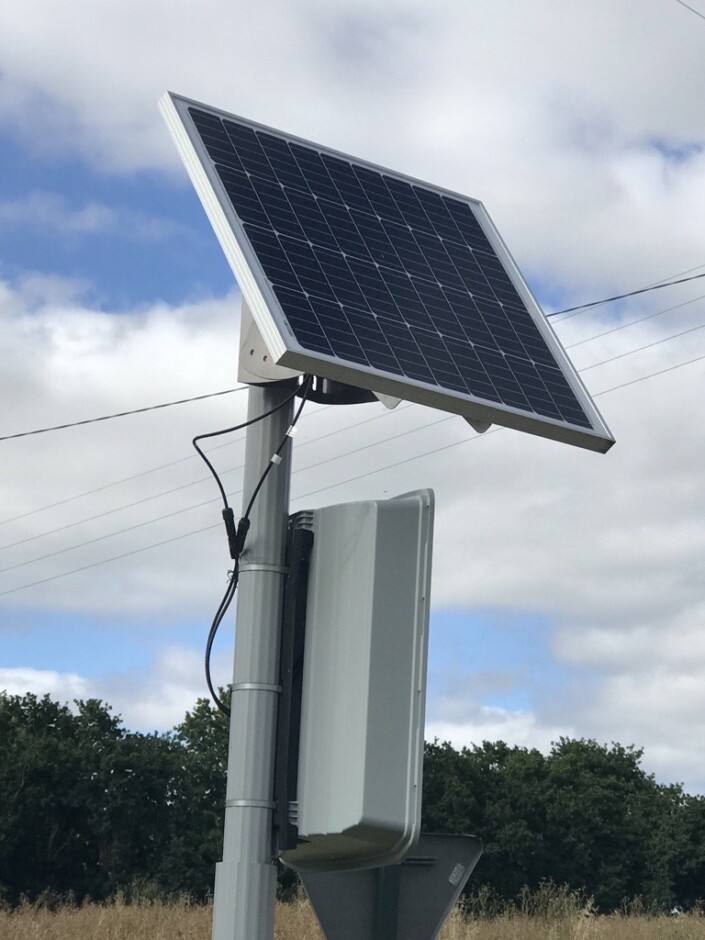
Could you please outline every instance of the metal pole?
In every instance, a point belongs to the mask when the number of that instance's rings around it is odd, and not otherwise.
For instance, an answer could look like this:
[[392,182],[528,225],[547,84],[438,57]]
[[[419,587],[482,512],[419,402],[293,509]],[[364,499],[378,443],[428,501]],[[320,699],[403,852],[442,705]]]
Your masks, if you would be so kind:
[[[273,937],[276,884],[272,829],[275,740],[278,697],[280,637],[291,466],[291,440],[282,451],[282,462],[271,470],[250,514],[251,523],[240,565],[224,833],[223,859],[216,867],[212,940],[269,940]],[[247,503],[270,459],[292,422],[293,402],[247,429],[245,459],[243,506]],[[294,385],[254,387],[249,388],[248,419],[267,412],[291,395]]]

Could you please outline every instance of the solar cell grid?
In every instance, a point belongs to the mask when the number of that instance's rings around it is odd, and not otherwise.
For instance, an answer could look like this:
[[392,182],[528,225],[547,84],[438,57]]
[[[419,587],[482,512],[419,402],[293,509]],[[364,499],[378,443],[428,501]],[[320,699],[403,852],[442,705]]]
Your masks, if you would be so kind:
[[575,391],[475,213],[472,201],[227,116],[189,104],[186,109],[218,178],[292,334],[302,350],[391,377],[466,396],[477,401],[594,431],[593,420]]
[[[566,417],[536,370],[523,369],[522,355],[531,365],[533,353],[522,344],[508,317],[497,314],[505,303],[516,305],[515,315],[527,317],[517,293],[468,207],[432,192],[316,152],[229,121],[215,123],[208,113],[190,110],[211,158],[282,305],[304,346],[425,381],[555,417]],[[304,294],[333,305],[327,308],[294,302],[297,284]],[[528,370],[538,390],[529,401],[520,388]],[[560,387],[562,378],[550,355],[540,359]],[[402,320],[408,327],[403,338],[383,320]],[[476,304],[466,295],[474,290],[486,301]],[[544,346],[537,329],[532,337],[534,348]],[[590,424],[586,416],[578,409],[579,423]],[[410,328],[420,332],[413,343]]]

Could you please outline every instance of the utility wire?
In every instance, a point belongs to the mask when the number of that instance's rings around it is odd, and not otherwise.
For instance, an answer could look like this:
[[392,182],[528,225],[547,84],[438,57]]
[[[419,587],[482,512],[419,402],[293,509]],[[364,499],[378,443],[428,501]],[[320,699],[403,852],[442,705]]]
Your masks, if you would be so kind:
[[[1,597],[73,575],[110,562],[118,560],[195,535],[218,528],[220,524],[214,524],[157,542],[64,572],[8,589],[0,593]],[[296,496],[295,502],[339,486],[343,486],[374,474],[398,467],[424,457],[429,456],[487,437],[505,429],[496,427],[482,434],[464,438],[459,441],[429,450],[416,455],[352,477]],[[593,399],[610,393],[667,373],[673,372],[697,362],[705,360],[705,353],[689,360],[637,378],[623,382],[593,394]],[[449,420],[456,416],[450,416],[442,420]]]
[[[28,559],[24,561],[9,565],[4,568],[0,569],[1,574],[23,567],[75,550],[133,531],[194,510],[202,508],[218,501],[214,498],[173,511],[125,527],[93,538]],[[34,538],[43,537],[39,535]]]
[[[403,465],[424,457],[431,456],[462,445],[488,437],[492,434],[504,431],[504,427],[494,427],[486,432],[429,450],[416,455],[344,480],[336,482],[296,496],[294,501],[305,499],[330,489],[345,485],[386,470],[395,469]],[[594,394],[592,397],[600,397],[604,395],[666,373],[671,372],[699,361],[705,360],[704,354],[687,361],[619,384]]]
[[[91,424],[151,411],[225,395],[244,390],[248,387],[244,385],[235,388],[155,405],[54,426],[2,436],[0,436],[0,442]],[[696,279],[705,277],[704,273],[656,284],[636,290],[545,314],[547,318],[569,313],[574,313],[597,306],[655,290],[684,283]],[[20,516],[0,522],[1,525],[24,516]]]
[[[93,521],[118,511],[136,506],[160,497],[166,495],[182,490],[206,481],[208,477],[184,484],[132,502],[83,519],[75,521],[48,531],[13,542],[0,547],[0,551],[26,543],[87,522]],[[38,561],[90,544],[100,541],[110,537],[122,534],[133,529],[139,528],[159,521],[163,518],[167,518],[188,511],[199,508],[212,502],[212,500],[206,501],[168,514],[163,516],[127,527],[118,531],[94,538],[63,549],[58,550],[0,570],[0,573]],[[40,511],[55,507],[82,497],[93,494],[115,485],[132,480],[156,471],[162,469],[169,467],[182,462],[193,459],[192,457],[186,457],[141,472],[83,493],[73,496],[41,508],[0,522],[0,525],[21,519]],[[705,295],[700,296],[649,315],[637,319],[592,336],[566,347],[570,349],[613,332],[621,330],[640,322],[656,317],[694,302],[700,299]],[[650,344],[645,345],[591,365],[579,371],[585,371],[599,366],[631,354],[660,344],[667,341],[697,330],[703,327],[697,326],[692,328],[662,339]],[[320,439],[342,432],[385,416],[385,415],[367,419],[354,425],[331,432]],[[202,436],[207,437],[218,436],[235,429],[224,429],[226,430],[209,435]],[[212,450],[218,449],[236,442],[242,439],[241,437],[235,442],[229,442],[220,445],[216,445]],[[236,470],[241,469],[241,465],[234,468],[229,468],[221,473],[233,472]],[[191,401],[203,398],[213,397],[211,394],[193,399],[186,399],[182,401]],[[181,402],[173,402],[158,406],[153,406],[154,408],[167,407],[171,404],[177,404]],[[317,439],[312,441],[302,442],[301,446],[306,446],[307,443],[315,443]],[[424,425],[416,430],[422,430],[429,425]],[[230,393],[227,391],[219,393],[214,393],[217,395]],[[239,389],[233,389],[228,391],[244,390],[244,386]],[[102,419],[91,419],[94,420],[104,420],[111,416],[107,416]],[[681,283],[678,281],[672,281],[668,283]],[[130,414],[136,412],[126,412],[122,414]],[[377,446],[374,443],[366,446]],[[667,286],[666,284],[656,285],[657,286]],[[151,408],[137,410],[151,410]],[[692,278],[686,278],[683,280],[689,280]],[[439,422],[431,422],[432,425]],[[204,455],[202,455],[204,459],[208,462]],[[244,424],[237,427],[244,427]],[[212,467],[209,465],[212,473]]]
[[[73,545],[2,568],[0,574],[105,540],[151,524],[204,507],[218,501],[216,497],[155,517]],[[23,539],[5,546],[0,546],[0,551],[33,541],[105,516],[186,488],[195,484],[189,483],[111,510]],[[400,433],[346,452],[337,453],[331,457],[316,462],[314,466],[319,467],[336,460],[341,459],[410,434],[424,430],[449,418],[445,417]],[[387,417],[391,413],[386,410],[372,417],[334,430],[309,441],[302,441],[298,447],[299,450],[311,444],[315,444],[334,436]],[[243,464],[236,467],[220,470],[220,476],[243,469]],[[308,466],[293,470],[294,475],[312,468]],[[412,406],[408,402],[399,406],[398,411]],[[200,478],[196,483],[207,482],[211,477]],[[242,493],[241,488],[232,492],[233,497]]]
[[628,328],[634,325],[656,318],[674,310],[682,308],[705,298],[705,295],[699,295],[696,297],[678,304],[668,307],[654,313],[648,314],[604,331],[585,338],[576,342],[566,345],[565,349],[573,349],[586,343],[605,336]]
[[162,546],[195,535],[218,528],[220,524],[214,524],[172,537],[104,559],[99,560],[69,571],[54,575],[23,585],[0,592],[0,597],[25,589],[53,581],[115,561],[141,553],[150,549]]
[[[195,460],[195,455],[190,455],[131,475],[111,482],[81,493],[73,495],[43,506],[0,521],[0,526],[18,521],[41,512],[45,512],[54,508],[103,491],[116,486],[179,464],[183,462]],[[122,506],[113,511],[126,507]],[[1,550],[6,546],[0,546]]]
[[[197,459],[195,455],[190,455],[131,475],[78,494],[73,495],[30,511],[0,521],[0,526],[5,525],[60,506],[170,467]],[[96,515],[0,547],[0,551],[72,527],[162,496],[207,481],[210,477],[203,477],[188,484],[159,492],[136,502],[126,504]],[[572,349],[598,339],[689,305],[705,298],[704,294],[632,320],[565,346],[566,349]],[[304,441],[299,444],[299,449],[315,442],[386,416],[387,412],[382,414],[333,431],[312,441]],[[241,437],[210,448],[209,452],[241,442],[245,438]],[[308,417],[326,409],[324,406],[309,412]],[[220,472],[228,473],[238,469],[243,469],[242,465]],[[399,406],[397,410],[410,406],[408,402]],[[686,275],[689,271],[679,272]],[[701,266],[689,270],[698,270]]]
[[[0,546],[0,552],[82,525],[113,514],[157,499],[209,481],[211,477],[207,476],[139,499],[87,517],[82,518],[30,536]],[[368,424],[386,417],[390,413],[386,410],[381,413],[344,427],[335,429],[308,441],[302,441],[298,446],[298,450],[310,445],[361,426]],[[163,515],[148,522],[155,522],[173,515],[209,504],[216,500],[208,500],[205,502],[197,504],[167,515]],[[91,495],[104,487],[82,493],[44,508],[52,508],[65,502],[80,498],[83,495]],[[218,445],[209,450],[209,454],[220,448],[243,442],[244,437],[238,437],[233,441]],[[220,471],[220,476],[242,470],[245,465],[240,464]],[[116,482],[116,484],[134,479],[152,471],[145,471],[141,474],[137,474]],[[186,460],[197,459],[195,455],[154,469],[161,469]],[[138,527],[146,523],[141,523],[136,526],[128,527],[112,534],[122,534],[131,528]],[[16,521],[41,510],[35,510],[9,521]],[[402,404],[397,408],[397,412],[411,406],[411,403],[407,402]],[[326,408],[324,406],[312,411],[310,415],[316,414]]]
[[704,14],[690,6],[682,0],[676,0],[676,2],[693,13],[700,18],[705,20],[705,14]]
[[17,433],[0,437],[0,442],[10,440],[47,433],[53,431],[66,429],[132,415],[166,408],[225,395],[244,390],[248,387],[244,385],[235,388],[202,395],[121,412],[59,425]]
[[[0,546],[0,552],[32,542],[105,517],[113,514],[151,501],[165,495],[169,495],[203,482],[207,482],[209,478],[205,477],[196,481],[180,485],[169,490],[122,505],[82,519],[76,520],[43,532]],[[140,523],[114,533],[116,535],[148,523]],[[149,523],[156,522],[163,518],[167,518],[175,513],[167,513],[149,521]],[[209,500],[204,503],[195,504],[188,509],[197,508],[213,501]],[[233,468],[223,473],[233,472],[240,468]],[[104,536],[90,541],[97,541]]]
[[638,295],[663,288],[688,282],[697,279],[705,277],[705,272],[679,279],[657,284],[599,300],[566,308],[546,314],[546,317],[552,317],[564,314],[576,312],[618,300]]
[[[8,566],[0,570],[0,574],[111,538],[211,504],[218,499],[209,499],[202,502],[185,507],[67,547]],[[113,513],[189,487],[209,479],[202,479],[143,499],[67,525],[0,547],[0,551],[26,543]],[[399,433],[380,441],[374,441],[346,452],[338,453],[315,464],[316,468],[326,464],[427,429],[453,419],[456,415],[445,416]],[[682,336],[705,328],[705,324],[701,324],[651,343],[644,345],[582,368],[581,373]],[[302,442],[300,447],[315,443],[333,436],[386,417],[390,413],[386,411],[357,423],[336,429],[311,441]],[[244,425],[239,425],[234,428],[199,436],[198,440],[217,436],[240,429]],[[242,469],[242,465],[219,472],[220,476]],[[309,470],[310,466],[295,470],[294,475]],[[233,492],[233,496],[241,494],[240,489]],[[253,421],[261,420],[264,414]],[[411,406],[407,403],[401,407]]]
[[664,338],[660,340],[649,343],[628,351],[618,354],[594,364],[582,367],[580,371],[582,373],[589,370],[617,360],[641,351],[652,348],[661,344],[705,328],[705,324],[700,324]]
[[[199,458],[195,453],[136,473],[54,502],[0,521],[0,526],[18,521],[41,512],[45,512],[66,504],[140,478],[185,462],[190,462]],[[154,495],[138,502],[148,501],[198,483],[208,481],[211,477],[203,477],[191,483],[171,489],[161,491]],[[245,437],[240,437],[214,446],[208,450],[210,452],[242,442]],[[107,512],[115,512],[138,504],[130,502]],[[325,410],[325,405],[311,410],[306,417],[310,417],[321,411]],[[106,514],[102,513],[97,516],[88,517],[75,523],[87,522]],[[43,534],[52,534],[70,526],[63,526]],[[21,541],[22,543],[43,536],[39,535]],[[242,469],[238,467],[222,472],[229,472],[234,469]],[[12,546],[0,546],[0,551],[7,547]],[[13,545],[22,544],[16,541]],[[302,446],[309,442],[303,442]]]

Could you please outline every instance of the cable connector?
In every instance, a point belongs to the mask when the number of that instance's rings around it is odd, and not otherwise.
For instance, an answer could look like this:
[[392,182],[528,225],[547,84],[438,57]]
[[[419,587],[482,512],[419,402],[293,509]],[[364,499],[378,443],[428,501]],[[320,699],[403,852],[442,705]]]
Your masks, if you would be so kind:
[[236,561],[240,556],[243,550],[246,537],[250,527],[250,520],[245,517],[241,518],[236,527],[235,523],[233,509],[227,506],[222,512],[227,534],[230,554],[232,559]]
[[234,518],[233,508],[227,507],[221,511],[224,521],[227,535],[230,554],[232,559],[236,560],[238,556],[237,548],[238,536],[237,529]]
[[233,557],[235,560],[239,558],[244,548],[246,537],[250,527],[250,519],[246,517],[242,517],[239,521],[236,536],[234,548],[236,553]]

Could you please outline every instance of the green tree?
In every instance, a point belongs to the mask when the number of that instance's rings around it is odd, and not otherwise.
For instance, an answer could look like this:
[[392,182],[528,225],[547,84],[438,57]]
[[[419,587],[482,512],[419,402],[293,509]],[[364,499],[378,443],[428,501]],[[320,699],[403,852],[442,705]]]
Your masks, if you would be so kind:
[[79,743],[79,721],[66,706],[59,705],[47,697],[1,695],[0,700],[0,804],[4,808],[0,817],[0,879],[8,896],[14,901],[21,892],[33,896],[48,888],[61,892],[73,891],[80,896],[95,888],[92,874],[98,862],[96,846],[86,808],[87,792],[97,788],[96,775],[97,756],[83,753]]
[[[229,726],[228,718],[207,699],[201,698],[175,730],[175,740],[180,747],[182,778],[182,788],[178,796],[179,831],[173,836],[165,866],[173,883],[180,881],[193,896],[205,897],[212,891],[216,862],[222,858],[222,851]],[[230,700],[229,690],[220,689],[220,698],[227,704]]]
[[477,878],[491,885],[494,891],[506,899],[515,897],[524,885],[537,886],[546,875],[545,806],[541,798],[546,776],[546,760],[538,751],[509,746],[502,742],[488,742],[457,752],[449,744],[427,744],[424,771],[424,810],[423,827],[432,831],[461,832],[480,836],[485,846]]
[[678,840],[671,867],[672,871],[673,893],[678,903],[689,908],[705,901],[705,797],[685,795],[680,793],[680,811],[677,821]]
[[[660,814],[667,809],[661,791],[651,775],[647,775],[640,765],[642,751],[614,743],[609,748],[591,740],[561,740],[553,748],[547,760],[548,772],[547,785],[543,795],[546,807],[547,839],[552,846],[554,880],[588,891],[602,909],[615,909],[626,898],[650,895],[654,886],[651,869],[654,859],[652,844]],[[657,898],[649,896],[648,902],[657,902]]]
[[103,898],[137,880],[161,881],[161,861],[179,825],[176,816],[176,795],[182,788],[178,746],[167,737],[128,733],[106,705],[98,701],[77,702],[75,711],[45,697],[0,695],[0,882],[9,901],[16,901],[22,894],[32,898],[47,890],[60,894],[71,892],[78,897]]
[[625,898],[641,896],[648,905],[662,908],[676,901],[691,899],[705,867],[705,852],[691,848],[699,837],[703,846],[705,818],[700,802],[685,801],[679,787],[662,787],[640,767],[641,751],[616,744],[607,747],[594,741],[561,739],[546,757],[535,750],[488,742],[457,752],[448,744],[427,744],[424,774],[424,828],[442,832],[464,832],[482,837],[485,849],[472,882],[488,884],[494,893],[507,901],[516,898],[524,885],[535,891],[545,879],[587,892],[604,911],[617,908]]

